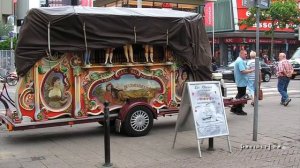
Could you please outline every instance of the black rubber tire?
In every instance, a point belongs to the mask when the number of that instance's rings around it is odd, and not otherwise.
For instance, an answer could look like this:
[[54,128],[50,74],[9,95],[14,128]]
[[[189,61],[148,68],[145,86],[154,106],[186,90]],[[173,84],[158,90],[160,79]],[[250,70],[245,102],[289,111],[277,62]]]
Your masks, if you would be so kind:
[[6,81],[9,86],[15,86],[18,82],[19,78],[17,77],[9,77],[11,76],[7,77]]
[[138,106],[136,107],[135,107],[129,111],[123,124],[122,125],[122,132],[129,136],[136,137],[147,135],[152,128],[153,126],[153,115],[151,111],[146,107],[142,106]]

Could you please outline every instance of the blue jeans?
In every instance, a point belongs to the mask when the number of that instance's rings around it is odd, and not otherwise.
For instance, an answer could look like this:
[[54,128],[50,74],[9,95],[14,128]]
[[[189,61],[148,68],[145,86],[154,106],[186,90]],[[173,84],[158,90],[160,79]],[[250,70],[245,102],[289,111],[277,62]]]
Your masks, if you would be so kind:
[[282,103],[288,100],[289,96],[288,95],[287,90],[290,80],[291,79],[285,76],[283,77],[278,77],[278,82],[277,86],[278,92],[281,94],[282,98],[281,96],[281,101]]
[[254,98],[255,86],[255,81],[253,80],[249,80],[248,79],[247,88],[249,91],[249,92],[252,97],[253,98]]

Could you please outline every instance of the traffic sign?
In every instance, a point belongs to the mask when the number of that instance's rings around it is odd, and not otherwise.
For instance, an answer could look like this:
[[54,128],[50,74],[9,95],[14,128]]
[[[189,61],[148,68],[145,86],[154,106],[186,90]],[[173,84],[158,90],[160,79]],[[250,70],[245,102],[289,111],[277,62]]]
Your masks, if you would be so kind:
[[14,32],[12,31],[11,30],[8,34],[10,38],[14,37]]
[[[270,5],[270,0],[257,0],[257,3],[259,4],[259,8],[264,9],[268,9]],[[243,0],[243,6],[247,6],[245,7],[250,8],[256,7],[255,2],[256,0]]]

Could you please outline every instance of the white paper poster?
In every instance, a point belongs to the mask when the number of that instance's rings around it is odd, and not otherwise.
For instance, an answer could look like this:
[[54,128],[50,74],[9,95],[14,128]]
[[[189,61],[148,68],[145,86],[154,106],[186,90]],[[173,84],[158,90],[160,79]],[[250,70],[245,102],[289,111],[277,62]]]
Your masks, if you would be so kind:
[[219,136],[229,135],[228,127],[227,122],[220,86],[219,82],[188,82],[188,88],[192,109],[195,125],[196,130],[196,134],[198,139]]
[[175,134],[173,144],[173,148],[174,148],[177,136],[177,132],[186,131],[191,130],[195,128],[198,145],[199,156],[201,157],[200,139],[217,137],[218,136],[227,136],[228,146],[230,153],[231,149],[229,137],[229,133],[226,116],[221,89],[220,83],[217,81],[206,81],[204,82],[188,82],[185,84],[181,103],[175,129]]

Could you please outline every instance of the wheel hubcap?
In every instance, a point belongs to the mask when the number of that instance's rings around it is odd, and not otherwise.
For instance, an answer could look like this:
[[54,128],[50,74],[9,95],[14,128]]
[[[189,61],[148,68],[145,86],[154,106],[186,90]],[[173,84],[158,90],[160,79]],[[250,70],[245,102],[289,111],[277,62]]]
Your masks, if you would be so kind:
[[135,111],[132,116],[130,120],[131,127],[136,131],[144,131],[147,127],[149,124],[149,118],[148,114],[144,111],[140,110],[136,111]]
[[265,75],[265,81],[269,81],[270,80],[270,76],[269,75]]

